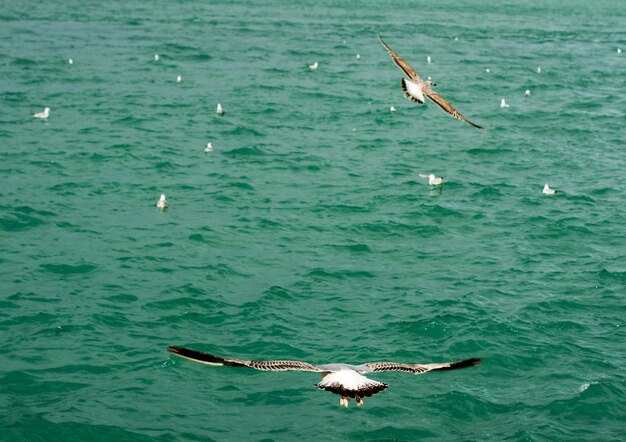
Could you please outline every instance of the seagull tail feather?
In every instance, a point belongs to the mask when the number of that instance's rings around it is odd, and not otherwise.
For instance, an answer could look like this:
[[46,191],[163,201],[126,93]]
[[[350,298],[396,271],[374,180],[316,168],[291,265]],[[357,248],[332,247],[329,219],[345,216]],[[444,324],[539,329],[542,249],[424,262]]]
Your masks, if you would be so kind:
[[465,368],[478,365],[481,363],[482,359],[480,358],[471,358],[465,360],[454,362],[448,363],[443,366],[431,369],[434,371],[440,371],[453,370]]
[[191,349],[177,346],[169,346],[168,351],[173,354],[183,358],[208,365],[227,366],[234,366],[243,367],[247,365],[235,360],[222,358],[217,356]]

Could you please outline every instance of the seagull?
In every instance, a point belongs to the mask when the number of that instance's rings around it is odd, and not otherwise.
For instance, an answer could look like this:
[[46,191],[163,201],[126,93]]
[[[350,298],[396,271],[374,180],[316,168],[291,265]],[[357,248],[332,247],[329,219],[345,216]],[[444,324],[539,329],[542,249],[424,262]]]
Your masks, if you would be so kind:
[[361,57],[360,54],[357,53],[356,55],[356,59],[359,60],[360,60]]
[[544,194],[553,195],[556,193],[556,190],[550,188],[548,184],[547,183],[544,185],[543,192]]
[[490,68],[486,68],[485,71],[486,73],[490,73],[491,72]]
[[363,374],[387,371],[400,371],[418,374],[434,371],[454,370],[474,366],[480,364],[481,358],[473,358],[455,362],[424,364],[406,364],[394,362],[371,362],[359,365],[354,365],[339,363],[316,365],[300,361],[279,360],[265,361],[253,361],[225,358],[220,357],[191,349],[175,346],[169,346],[168,351],[173,354],[200,363],[216,366],[247,367],[264,371],[299,371],[316,372],[322,374],[322,380],[313,386],[340,395],[340,406],[348,407],[350,398],[354,398],[358,406],[363,406],[363,397],[370,397],[386,389],[389,385],[366,378]]
[[309,69],[314,70],[316,70],[318,67],[318,63],[317,60],[314,64],[310,65],[309,64]]
[[503,108],[508,108],[509,106],[508,102],[507,104],[504,98],[501,99],[500,107]]
[[176,81],[177,83],[181,83],[182,81],[182,76],[180,75],[178,75]]
[[485,129],[473,123],[462,115],[447,101],[431,88],[436,85],[430,81],[423,81],[408,63],[400,57],[378,36],[381,43],[388,52],[394,62],[409,78],[409,80],[402,78],[402,87],[405,92],[405,97],[420,104],[425,104],[424,95],[432,101],[444,111],[450,115],[479,129]]
[[68,62],[70,65],[73,64],[73,60],[74,59],[70,58],[69,57]]
[[157,54],[154,55],[154,60],[157,61],[161,60],[160,59],[159,55]]
[[432,186],[438,186],[443,184],[444,177],[437,177],[433,174],[427,174],[429,175],[423,174],[419,174],[420,177],[429,179],[429,183],[428,184]]
[[205,153],[209,153],[213,152],[213,147],[211,142],[208,142],[204,150]]
[[623,53],[622,52],[621,48],[617,48],[617,53],[619,54]]
[[394,106],[390,106],[389,110],[391,111],[389,112],[395,112],[396,110]]
[[429,65],[432,61],[431,56],[427,56],[427,62]]
[[160,197],[160,198],[156,204],[156,206],[159,210],[163,211],[167,209],[168,207],[168,201],[167,203],[166,198],[165,194],[161,194]]
[[34,112],[33,117],[41,119],[46,119],[50,116],[49,115],[51,109],[49,107],[45,107],[44,111],[42,112],[35,113]]
[[525,92],[525,97],[529,97],[531,94],[531,92],[528,88]]
[[223,114],[225,113],[220,103],[218,103],[217,106],[216,110],[217,114],[221,115],[225,115]]
[[537,67],[536,72],[539,74],[542,72],[541,67]]

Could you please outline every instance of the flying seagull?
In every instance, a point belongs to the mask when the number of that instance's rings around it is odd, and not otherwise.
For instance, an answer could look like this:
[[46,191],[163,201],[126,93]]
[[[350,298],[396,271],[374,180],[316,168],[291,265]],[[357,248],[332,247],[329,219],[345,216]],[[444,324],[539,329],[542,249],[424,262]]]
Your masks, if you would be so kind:
[[405,97],[420,104],[425,104],[424,96],[427,97],[444,111],[450,115],[478,129],[485,129],[475,124],[466,118],[461,114],[446,100],[434,91],[432,87],[436,85],[430,81],[423,81],[411,66],[403,59],[399,56],[378,36],[381,43],[386,49],[396,65],[410,78],[408,79],[402,78],[402,87],[405,92]]
[[400,371],[418,374],[434,371],[452,370],[474,366],[480,364],[481,358],[473,358],[455,362],[426,364],[406,364],[394,362],[371,362],[359,365],[352,365],[340,363],[316,365],[300,361],[279,360],[269,361],[253,361],[225,358],[220,357],[191,349],[175,346],[169,346],[168,351],[173,354],[200,363],[217,366],[247,367],[264,371],[299,371],[316,372],[322,374],[322,380],[313,386],[340,395],[340,406],[348,407],[349,399],[354,398],[358,406],[363,406],[363,397],[370,397],[386,389],[389,385],[366,378],[362,374],[387,371]]

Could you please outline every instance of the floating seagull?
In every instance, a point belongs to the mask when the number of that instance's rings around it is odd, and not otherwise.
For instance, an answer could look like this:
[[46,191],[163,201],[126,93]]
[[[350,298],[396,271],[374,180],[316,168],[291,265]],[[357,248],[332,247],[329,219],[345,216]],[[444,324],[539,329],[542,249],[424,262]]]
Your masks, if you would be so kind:
[[356,55],[356,59],[359,60],[360,60],[361,57],[360,54],[357,53]]
[[617,53],[619,54],[623,53],[622,52],[621,48],[617,48]]
[[509,106],[508,102],[507,104],[504,98],[501,99],[500,107],[503,108],[508,108]]
[[218,357],[213,355],[190,349],[176,346],[169,346],[168,351],[173,354],[197,362],[209,365],[218,366],[247,367],[264,371],[304,371],[321,373],[323,379],[314,387],[340,395],[340,406],[348,407],[350,398],[354,398],[358,406],[363,406],[363,397],[369,397],[386,389],[389,385],[369,379],[362,374],[389,371],[400,371],[418,374],[434,371],[454,370],[474,366],[480,364],[481,358],[473,358],[455,362],[426,364],[406,364],[394,362],[371,362],[359,365],[352,365],[339,363],[316,365],[300,361],[277,360],[273,361],[251,361]]
[[51,109],[49,107],[45,107],[44,111],[42,112],[35,113],[34,112],[33,117],[41,119],[46,119],[50,116],[49,115]]
[[543,189],[543,193],[545,194],[552,195],[556,193],[556,190],[550,188],[548,184],[545,184]]
[[213,147],[211,142],[209,142],[204,149],[204,150],[205,153],[209,153],[213,152]]
[[70,65],[73,64],[73,60],[74,59],[70,58],[69,57],[68,62]]
[[433,174],[427,174],[429,175],[423,174],[419,174],[420,177],[424,178],[428,178],[429,182],[427,183],[432,186],[438,186],[443,184],[444,177],[437,177]]
[[168,207],[168,202],[167,202],[165,194],[161,194],[160,198],[156,204],[156,206],[159,210],[163,211],[167,209]]
[[485,71],[486,73],[490,73],[491,72],[490,68],[486,68]]
[[537,67],[536,72],[539,74],[542,72],[541,67]]
[[216,110],[217,114],[221,115],[225,115],[223,114],[225,113],[220,103],[218,103],[217,106]]
[[431,56],[427,56],[427,62],[429,65],[432,61]]
[[531,94],[531,92],[528,88],[525,92],[525,97],[529,97]]
[[395,112],[396,110],[394,106],[392,106],[388,109],[392,112]]
[[178,75],[176,81],[177,83],[181,83],[182,81],[182,76]]
[[313,63],[315,64],[309,65],[309,69],[314,70],[316,70],[318,67],[318,62]]
[[154,60],[157,61],[161,60],[160,59],[159,55],[157,54],[154,55]]
[[378,36],[381,43],[388,52],[394,62],[409,78],[409,80],[402,78],[402,87],[405,92],[405,97],[420,104],[425,104],[424,95],[432,101],[444,111],[450,115],[479,129],[485,129],[473,123],[462,115],[447,101],[431,88],[436,85],[430,81],[423,81],[408,63],[400,57]]

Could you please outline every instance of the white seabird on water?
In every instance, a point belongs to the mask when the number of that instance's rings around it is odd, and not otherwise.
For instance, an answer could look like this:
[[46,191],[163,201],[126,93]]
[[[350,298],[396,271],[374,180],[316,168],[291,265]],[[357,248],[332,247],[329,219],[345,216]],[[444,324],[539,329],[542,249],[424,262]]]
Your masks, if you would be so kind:
[[455,362],[424,364],[406,364],[395,362],[371,362],[359,365],[354,365],[339,363],[316,365],[300,361],[279,360],[265,361],[253,361],[225,358],[186,348],[175,346],[169,346],[168,351],[173,354],[192,361],[215,366],[246,367],[264,371],[297,371],[316,372],[322,374],[322,380],[313,386],[340,395],[340,406],[348,407],[350,398],[354,398],[358,407],[363,405],[363,398],[372,396],[386,389],[388,385],[368,378],[362,374],[388,371],[400,371],[416,374],[420,374],[432,371],[442,371],[459,369],[477,365],[481,363],[481,358],[473,358]]
[[542,70],[541,67],[537,67],[536,72],[539,74],[541,74]]
[[211,142],[208,142],[205,147],[204,150],[205,153],[209,153],[213,152],[213,147]]
[[359,60],[360,60],[361,57],[360,54],[357,53],[356,55],[356,59]]
[[69,57],[68,62],[70,65],[73,64],[73,60],[74,59],[70,58]]
[[544,194],[553,195],[556,193],[556,190],[553,189],[549,187],[550,186],[546,183],[544,186],[543,191]]
[[168,207],[168,202],[167,202],[165,194],[162,194],[161,193],[160,198],[156,204],[156,206],[159,210],[163,211],[167,209]]
[[390,106],[389,110],[391,111],[389,112],[395,112],[396,110],[394,106]]
[[316,70],[318,67],[318,63],[317,60],[314,64],[310,65],[309,64],[309,69],[314,70]]
[[524,94],[526,96],[524,97],[529,97],[531,95],[531,91],[528,89],[527,89]]
[[419,174],[420,177],[424,178],[428,178],[429,182],[427,183],[432,186],[438,186],[443,184],[444,178],[445,177],[437,177],[433,174]]
[[225,112],[220,103],[217,104],[216,113],[219,115],[224,115]]
[[471,122],[461,114],[447,101],[431,88],[436,85],[430,81],[423,81],[411,66],[405,60],[400,57],[378,36],[381,43],[388,52],[394,62],[409,78],[409,80],[402,78],[401,85],[405,92],[404,96],[413,101],[422,104],[425,102],[424,95],[428,98],[445,112],[454,117],[469,124],[474,127],[480,129],[484,128]]
[[51,110],[49,107],[45,107],[44,111],[36,113],[35,112],[32,116],[36,118],[42,119],[46,119],[49,117],[50,111]]
[[427,62],[429,65],[432,61],[431,56],[427,56]]
[[157,61],[161,60],[160,59],[159,54],[155,54],[154,56],[154,60]]
[[509,106],[508,102],[507,104],[504,98],[502,98],[500,103],[500,107],[503,108],[508,108]]
[[490,68],[486,68],[485,71],[486,73],[490,73],[491,72]]
[[177,84],[178,83],[181,83],[182,81],[182,76],[180,75],[178,75],[176,79]]
[[620,49],[618,46],[617,51],[617,53],[620,54],[622,53],[621,47]]

